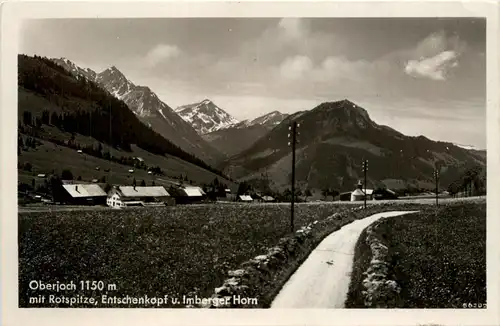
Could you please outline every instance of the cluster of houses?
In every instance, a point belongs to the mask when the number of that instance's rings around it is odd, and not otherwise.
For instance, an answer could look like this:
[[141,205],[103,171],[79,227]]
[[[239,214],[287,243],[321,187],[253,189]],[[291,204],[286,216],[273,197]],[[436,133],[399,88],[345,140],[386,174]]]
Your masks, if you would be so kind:
[[[162,186],[145,186],[117,185],[106,191],[98,183],[86,183],[70,181],[63,181],[62,188],[57,200],[57,202],[71,205],[106,205],[113,208],[122,208],[136,206],[146,207],[171,205],[200,203],[209,200],[220,202],[235,202],[250,203],[254,202],[265,203],[276,202],[276,199],[271,196],[259,194],[259,193],[241,195],[232,193],[230,189],[225,189],[225,196],[215,198],[208,196],[201,187],[190,185],[173,185],[167,189]],[[362,201],[366,198],[367,200],[382,199],[397,199],[396,193],[388,189],[364,189],[360,181],[354,191],[342,193],[338,196],[340,201]]]
[[[82,183],[64,182],[62,186],[63,190],[58,201],[59,202],[72,205],[106,205],[113,208],[121,208],[137,206],[147,207],[183,204],[201,203],[207,200],[207,195],[201,187],[181,185],[173,186],[167,189],[162,186],[127,186],[121,185],[113,186],[107,193],[99,184],[93,183]],[[275,202],[274,198],[270,196],[248,195],[233,195],[230,189],[226,189],[226,197],[217,197],[217,201],[258,202]]]
[[148,207],[155,206],[175,205],[181,203],[190,203],[201,202],[206,199],[206,194],[200,187],[192,186],[183,186],[173,187],[168,191],[162,186],[126,186],[120,185],[114,186],[107,192],[98,184],[92,183],[88,184],[84,183],[66,183],[62,185],[63,190],[60,201],[67,204],[78,205],[106,205],[113,208],[120,208],[138,206]]

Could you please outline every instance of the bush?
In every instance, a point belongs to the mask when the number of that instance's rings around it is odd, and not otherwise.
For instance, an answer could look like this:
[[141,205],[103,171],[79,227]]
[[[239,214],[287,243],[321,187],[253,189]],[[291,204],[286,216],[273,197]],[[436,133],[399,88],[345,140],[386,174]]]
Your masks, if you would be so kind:
[[61,174],[62,181],[63,180],[73,180],[73,176],[72,172],[68,169],[64,169]]

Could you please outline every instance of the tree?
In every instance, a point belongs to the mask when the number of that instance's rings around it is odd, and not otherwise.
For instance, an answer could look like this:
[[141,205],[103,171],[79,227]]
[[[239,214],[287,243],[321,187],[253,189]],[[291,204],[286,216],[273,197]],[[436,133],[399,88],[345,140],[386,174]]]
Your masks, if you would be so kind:
[[153,180],[152,182],[152,186],[155,186],[155,181]]
[[146,186],[146,184],[144,180],[142,180],[140,184],[140,186],[144,186],[142,187]]
[[322,195],[324,198],[325,201],[328,196],[330,192],[329,188],[324,188],[322,191]]
[[36,182],[34,178],[33,177],[31,184],[33,189],[35,189]]
[[24,111],[23,114],[23,124],[26,125],[32,125],[32,116],[31,112],[27,111]]
[[78,181],[81,181],[82,179],[81,175],[80,177],[79,175],[77,178]]
[[64,169],[66,170],[63,170],[61,174],[61,178],[64,180],[73,180],[73,176],[72,172],[68,169]]
[[107,194],[112,188],[112,186],[108,183],[106,183],[104,187],[104,190]]
[[24,165],[24,170],[30,172],[32,171],[32,164],[28,162],[27,161]]
[[250,189],[250,185],[243,181],[238,186],[237,195],[242,195],[249,191]]
[[53,175],[50,179],[50,190],[52,194],[52,196],[55,202],[60,202],[64,200],[64,194],[61,180],[57,175]]
[[308,188],[307,188],[304,193],[306,201],[307,201],[307,198],[311,196],[312,196],[311,190]]
[[334,189],[330,191],[330,195],[333,197],[335,197],[341,194],[340,193],[338,190]]

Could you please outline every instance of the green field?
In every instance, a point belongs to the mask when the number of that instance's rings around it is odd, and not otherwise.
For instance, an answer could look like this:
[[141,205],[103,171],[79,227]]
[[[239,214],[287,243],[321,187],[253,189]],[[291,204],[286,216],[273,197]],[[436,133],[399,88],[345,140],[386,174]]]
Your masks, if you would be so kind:
[[[416,214],[411,214],[404,218],[390,218],[383,220],[375,231],[375,235],[388,247],[388,255],[385,261],[389,264],[387,279],[396,281],[401,290],[398,294],[381,295],[374,300],[369,307],[392,308],[442,308],[485,307],[486,299],[486,205],[484,201],[473,203],[450,203],[442,206],[437,210],[433,207],[429,207]],[[370,247],[366,243],[366,229],[357,243],[351,282],[346,308],[360,308],[367,307],[363,293],[365,289],[362,284],[372,256]]]
[[[47,282],[93,280],[116,284],[117,290],[108,294],[125,295],[176,296],[191,293],[208,298],[215,288],[221,285],[227,275],[228,270],[237,268],[241,263],[264,252],[267,248],[276,244],[280,238],[289,234],[289,205],[246,205],[228,204],[219,205],[182,206],[134,210],[25,213],[19,214],[19,254],[20,306],[29,306],[28,297],[34,294],[28,287],[29,281],[35,279]],[[296,226],[298,227],[352,207],[327,204],[312,205],[296,205]],[[81,291],[74,294],[85,294]]]

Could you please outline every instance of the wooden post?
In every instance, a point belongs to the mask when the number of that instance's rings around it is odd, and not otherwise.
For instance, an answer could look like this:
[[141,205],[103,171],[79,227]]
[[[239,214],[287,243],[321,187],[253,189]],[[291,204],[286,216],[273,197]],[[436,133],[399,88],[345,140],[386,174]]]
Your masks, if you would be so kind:
[[364,209],[368,208],[367,207],[367,202],[366,204],[367,198],[367,174],[368,164],[368,160],[365,160],[364,159],[362,167],[363,165],[364,181],[364,187],[363,191],[364,195]]
[[291,231],[293,234],[294,230],[294,215],[295,193],[295,155],[297,140],[297,129],[299,126],[295,120],[289,128],[290,134],[289,132],[288,137],[291,140],[288,145],[291,145],[292,149],[292,167],[291,190],[291,210],[290,223]]

